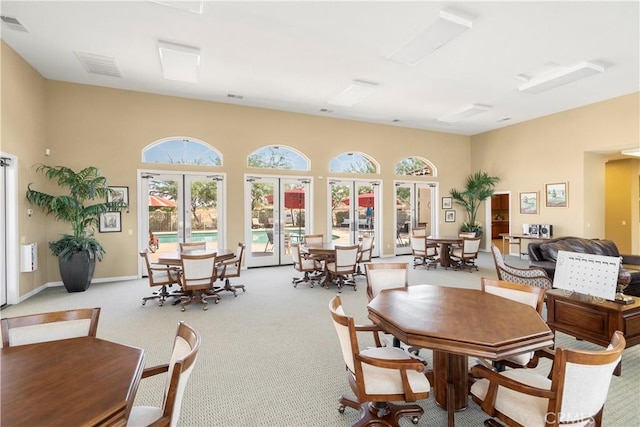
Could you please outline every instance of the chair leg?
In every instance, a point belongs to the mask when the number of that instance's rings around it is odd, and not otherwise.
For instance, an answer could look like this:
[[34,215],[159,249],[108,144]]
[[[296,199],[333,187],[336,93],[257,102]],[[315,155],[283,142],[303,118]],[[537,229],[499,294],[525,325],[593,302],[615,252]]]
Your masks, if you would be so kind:
[[237,289],[242,289],[243,292],[246,292],[245,285],[240,284],[236,284],[232,285],[230,282],[229,278],[221,277],[221,280],[225,279],[224,280],[224,286],[219,287],[215,288],[212,294],[217,294],[223,291],[228,291],[233,293],[235,298],[236,296],[237,298]]
[[294,278],[293,277],[292,282],[295,289],[299,283],[309,283],[309,287],[312,288],[314,287],[314,282],[318,280],[315,279],[310,276],[308,271],[305,271],[303,277],[301,278]]

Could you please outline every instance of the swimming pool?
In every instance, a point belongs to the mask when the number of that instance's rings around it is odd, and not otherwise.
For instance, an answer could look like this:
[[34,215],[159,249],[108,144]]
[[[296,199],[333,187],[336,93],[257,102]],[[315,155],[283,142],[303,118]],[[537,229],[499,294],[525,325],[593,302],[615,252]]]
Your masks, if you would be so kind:
[[[197,231],[192,233],[191,241],[197,242],[200,241],[217,241],[217,231],[205,231],[203,232]],[[160,243],[175,243],[178,241],[177,232],[155,232],[154,234],[158,239]],[[266,230],[252,230],[252,243],[267,243],[268,239]],[[298,235],[299,231],[297,228],[294,230],[286,230],[292,235]],[[304,234],[305,230],[300,230],[300,233]]]

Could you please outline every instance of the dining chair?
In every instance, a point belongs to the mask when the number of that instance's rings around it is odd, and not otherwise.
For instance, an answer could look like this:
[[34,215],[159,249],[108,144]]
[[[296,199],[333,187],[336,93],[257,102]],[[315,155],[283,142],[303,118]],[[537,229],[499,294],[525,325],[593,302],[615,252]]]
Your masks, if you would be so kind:
[[[303,273],[303,277],[294,277],[292,281],[294,288],[300,283],[308,283],[309,287],[313,288],[315,281],[316,283],[319,279],[318,275],[322,273],[323,267],[321,261],[315,257],[308,256],[302,252],[298,243],[292,243],[291,247],[293,263],[293,266],[296,271]],[[311,277],[310,273],[319,273]]]
[[495,244],[491,244],[491,249],[498,277],[501,280],[549,289],[553,288],[553,282],[544,269],[540,267],[521,268],[510,266],[505,262],[501,252]]
[[204,241],[200,242],[183,242],[179,243],[180,251],[181,252],[185,251],[186,250],[206,250],[206,243],[207,242]]
[[[495,295],[527,305],[536,310],[541,317],[544,304],[545,289],[528,285],[481,277],[481,291]],[[528,367],[533,368],[537,366],[538,358],[533,351],[510,357],[505,359],[496,361],[491,364],[498,370],[504,370],[505,366],[516,368]]]
[[324,240],[324,235],[322,234],[308,234],[303,236],[303,241],[305,245],[307,245],[322,244]]
[[165,382],[163,402],[161,407],[143,406],[135,406],[131,408],[126,427],[166,426],[177,427],[180,416],[182,402],[187,383],[194,368],[201,343],[201,337],[199,333],[186,323],[180,320],[174,341],[173,350],[169,363],[143,369],[142,379],[165,373],[167,374]]
[[364,276],[365,274],[362,270],[362,264],[370,262],[372,259],[372,255],[374,243],[374,235],[365,235],[362,239],[358,253],[357,266],[356,273],[355,271],[354,276]]
[[427,236],[426,227],[415,227],[411,229],[411,234],[412,236],[421,237],[425,237]]
[[73,309],[61,311],[33,314],[14,317],[5,317],[0,320],[3,347],[8,347],[87,336],[95,337],[101,309],[98,307],[94,308]]
[[245,285],[241,284],[231,284],[229,279],[231,278],[240,277],[241,269],[245,247],[243,243],[239,242],[237,245],[236,253],[234,257],[228,260],[221,262],[216,265],[216,273],[218,278],[222,281],[224,281],[224,286],[218,287],[213,290],[217,294],[223,291],[228,291],[233,293],[235,298],[237,295],[237,289],[242,289],[243,292],[246,292]]
[[181,297],[181,311],[185,311],[187,305],[193,302],[199,302],[203,304],[203,310],[208,310],[208,300],[211,299],[217,304],[220,300],[220,296],[214,293],[210,293],[214,290],[214,285],[217,278],[216,271],[216,253],[196,255],[181,254],[181,263],[182,267],[181,276],[182,287],[186,295]]
[[426,236],[412,235],[410,238],[411,249],[414,260],[413,268],[424,265],[428,269],[433,266],[435,269],[438,264],[438,260],[436,258],[438,255],[438,251],[437,244],[428,243]]
[[267,241],[263,252],[268,252],[270,249],[273,250],[274,240],[274,238],[273,229],[266,229],[265,232],[267,237]]
[[182,289],[173,292],[169,292],[168,287],[170,287],[174,284],[180,285],[179,268],[150,262],[148,251],[140,251],[139,255],[144,259],[149,285],[151,288],[160,286],[159,290],[153,292],[152,296],[142,297],[142,305],[145,305],[148,300],[158,299],[158,306],[163,306],[168,297],[179,297],[183,295]]
[[329,276],[327,281],[325,281],[324,285],[328,290],[330,282],[336,284],[338,288],[339,293],[345,285],[353,286],[353,290],[357,291],[357,285],[352,275],[356,272],[357,260],[359,245],[351,245],[349,246],[336,246],[334,252],[335,254],[332,260],[327,260],[325,266],[325,270]]
[[411,417],[413,423],[417,424],[424,411],[418,404],[400,405],[390,402],[413,402],[428,398],[431,386],[424,372],[424,365],[397,347],[361,347],[358,338],[363,333],[376,333],[382,330],[375,325],[356,325],[353,317],[346,315],[342,306],[340,296],[335,296],[330,300],[329,307],[332,320],[338,336],[346,371],[348,383],[356,398],[344,395],[339,398],[339,412],[343,414],[346,407],[360,410],[360,419],[353,426],[379,425],[388,426],[397,426],[402,417]]
[[[627,343],[621,331],[615,331],[607,348],[600,351],[579,350],[559,347],[555,351],[549,350],[539,351],[539,355],[551,358],[553,363],[550,375],[546,376],[528,369],[515,369],[498,372],[481,365],[474,366],[471,370],[471,375],[476,378],[470,389],[471,398],[490,416],[497,418],[510,426],[556,426],[560,425],[585,426],[601,426],[604,408],[613,372],[620,362],[622,353]],[[491,418],[484,425],[495,427],[503,425]]]
[[461,246],[456,248],[452,248],[450,256],[452,261],[452,266],[457,269],[467,269],[470,273],[474,267],[477,272],[479,267],[474,263],[478,255],[481,237],[463,237],[463,241]]

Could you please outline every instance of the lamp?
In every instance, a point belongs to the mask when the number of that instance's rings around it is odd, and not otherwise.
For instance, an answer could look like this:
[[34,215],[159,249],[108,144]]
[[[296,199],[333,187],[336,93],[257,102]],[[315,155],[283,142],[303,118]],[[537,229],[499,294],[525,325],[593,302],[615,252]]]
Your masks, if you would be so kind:
[[377,83],[369,82],[361,80],[354,80],[345,90],[335,97],[328,101],[329,104],[346,107],[350,107],[361,101],[369,96],[377,89],[378,85]]
[[590,62],[583,62],[569,67],[562,67],[546,73],[533,77],[523,84],[518,87],[519,91],[529,93],[536,94],[597,74],[604,72],[604,67]]
[[455,9],[449,8],[440,11],[439,18],[420,32],[417,36],[400,48],[386,59],[411,66],[416,65],[425,57],[472,27],[473,23],[469,15]]
[[171,80],[175,80],[193,83],[197,83],[198,79],[198,73],[200,62],[200,50],[197,48],[162,41],[158,41],[159,52],[162,65],[163,75],[165,79]]
[[479,104],[471,104],[458,111],[445,115],[441,117],[437,118],[438,121],[450,123],[454,123],[485,112],[491,110],[491,106]]

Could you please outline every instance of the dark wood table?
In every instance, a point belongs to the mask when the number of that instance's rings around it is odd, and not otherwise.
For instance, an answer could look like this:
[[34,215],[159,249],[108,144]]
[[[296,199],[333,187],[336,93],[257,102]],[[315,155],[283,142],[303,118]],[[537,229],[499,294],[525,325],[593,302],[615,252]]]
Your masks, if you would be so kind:
[[452,244],[460,244],[463,242],[463,238],[458,236],[426,236],[427,242],[435,242],[439,244],[439,259],[438,261],[441,266],[448,269],[451,265],[450,252],[450,248]]
[[181,253],[192,255],[203,255],[207,254],[216,253],[216,261],[223,261],[228,260],[234,257],[235,253],[228,249],[221,249],[213,250],[207,249],[205,250],[199,249],[195,250],[186,250],[182,252],[176,251],[163,253],[159,255],[157,263],[159,264],[181,266]]
[[553,346],[555,336],[534,308],[478,290],[426,285],[417,285],[404,288],[383,290],[368,305],[369,319],[408,345],[433,349],[433,386],[436,404],[448,410],[449,426],[454,424],[453,412],[467,408],[468,378],[468,356],[482,357],[491,360],[497,360],[539,349]]
[[1,382],[1,414],[3,426],[76,426],[125,425],[132,406],[144,366],[144,353],[141,349],[115,343],[92,337],[82,337],[20,346],[0,348]]

